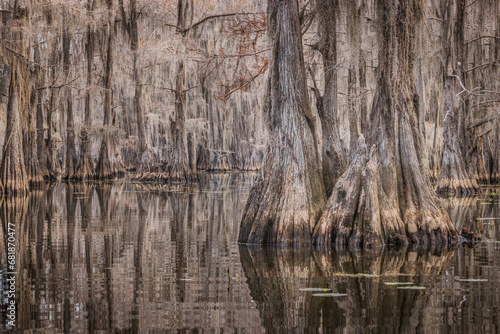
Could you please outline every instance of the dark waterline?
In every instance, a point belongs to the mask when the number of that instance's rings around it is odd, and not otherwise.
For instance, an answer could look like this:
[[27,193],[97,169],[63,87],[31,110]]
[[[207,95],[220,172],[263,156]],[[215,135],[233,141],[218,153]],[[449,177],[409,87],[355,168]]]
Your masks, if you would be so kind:
[[[498,197],[492,190],[486,190],[484,195],[466,199],[442,199],[459,230],[465,227],[481,235],[484,241],[472,249],[461,246],[450,251],[436,250],[432,252],[381,249],[374,251],[300,251],[240,246],[236,243],[239,225],[252,179],[250,174],[211,175],[204,183],[188,188],[178,186],[162,189],[128,183],[77,185],[60,184],[45,191],[34,193],[27,199],[3,200],[0,211],[2,222],[1,260],[3,297],[0,303],[0,330],[7,330],[6,323],[7,222],[15,223],[17,235],[16,331],[36,330],[53,333],[147,333],[151,332],[260,333],[330,333],[496,333],[500,331],[500,219],[477,219],[500,217]],[[305,291],[321,287],[325,291]]]

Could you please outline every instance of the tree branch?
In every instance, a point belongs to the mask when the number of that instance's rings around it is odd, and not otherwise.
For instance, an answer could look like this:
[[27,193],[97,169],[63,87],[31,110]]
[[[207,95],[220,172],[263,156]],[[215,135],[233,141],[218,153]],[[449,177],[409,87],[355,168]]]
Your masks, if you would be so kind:
[[203,18],[197,22],[188,27],[184,29],[179,28],[181,27],[175,26],[175,27],[180,29],[181,30],[182,33],[188,32],[188,31],[197,27],[207,21],[212,19],[228,17],[234,16],[247,15],[261,15],[264,13],[260,12],[253,12],[255,13],[249,12],[251,13],[234,13],[220,14],[207,16]]
[[47,69],[42,66],[42,65],[27,58],[25,56],[18,52],[12,49],[7,46],[5,46],[5,48],[18,56],[31,63],[36,65],[45,71],[47,71]]

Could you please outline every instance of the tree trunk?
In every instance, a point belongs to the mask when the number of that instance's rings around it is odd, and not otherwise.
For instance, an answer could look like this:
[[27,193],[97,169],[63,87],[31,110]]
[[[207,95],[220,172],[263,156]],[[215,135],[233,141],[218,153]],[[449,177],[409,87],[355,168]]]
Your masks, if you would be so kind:
[[[72,89],[69,85],[65,87],[67,101],[66,106],[67,127],[66,150],[66,173],[65,178],[70,179],[75,178],[76,170],[78,166],[78,158],[76,153],[75,134],[75,129],[73,110],[73,102]],[[70,40],[68,16],[69,14],[66,8],[63,11],[63,36],[62,40],[63,54],[63,72],[67,82],[70,81],[70,67],[71,65]]]
[[20,106],[23,101],[20,101],[18,89],[27,83],[23,82],[23,78],[19,73],[21,66],[14,57],[11,69],[11,75],[9,93],[9,97],[7,109],[6,133],[0,169],[0,178],[4,193],[10,195],[25,195],[29,190],[29,182],[25,167],[22,144],[21,125],[21,117]]
[[27,114],[27,119],[26,123],[27,127],[23,131],[24,140],[23,144],[25,151],[25,155],[26,169],[29,182],[29,185],[33,187],[39,187],[44,181],[40,166],[38,159],[37,148],[38,150],[37,139],[36,113],[37,95],[36,88],[32,85],[29,107]]
[[[47,167],[47,147],[44,133],[45,134],[47,130],[44,126],[43,94],[44,90],[35,90],[36,96],[36,137],[37,137],[36,141],[37,149],[36,147],[38,170],[38,174],[44,179],[48,179],[49,175]],[[40,70],[37,66],[36,74],[35,72],[36,78],[35,82],[37,86],[42,86],[44,82],[43,77],[40,72]],[[38,45],[34,50],[34,58],[36,62],[40,63],[40,50]]]
[[337,55],[336,22],[337,12],[339,9],[337,0],[323,0],[317,2],[318,24],[318,28],[319,42],[313,47],[319,51],[322,56],[325,81],[324,93],[321,98],[316,94],[316,103],[322,127],[322,167],[324,184],[327,195],[330,196],[335,183],[347,166],[347,159],[340,140],[338,115],[337,106],[337,71],[335,67],[337,66]]
[[[90,133],[90,130],[92,126],[92,118],[91,97],[94,59],[94,50],[95,36],[91,26],[87,25],[85,50],[86,54],[87,80],[86,79],[87,87],[85,94],[84,117],[84,126],[81,132],[80,138],[81,140],[81,155],[77,175],[75,175],[75,179],[82,180],[90,179],[94,177],[94,169],[92,157],[92,145]],[[94,9],[94,0],[88,0],[87,5],[87,14],[91,16]]]
[[139,45],[138,24],[138,15],[136,7],[136,0],[131,0],[130,4],[131,8],[130,15],[130,28],[131,48],[133,55],[133,71],[135,87],[134,100],[133,98],[134,104],[133,106],[136,117],[138,138],[139,142],[138,149],[138,155],[137,168],[139,173],[150,170],[151,160],[152,158],[147,150],[147,141],[145,131],[144,114],[142,104],[142,87],[140,75],[138,49]]
[[184,181],[190,182],[194,178],[189,165],[186,128],[186,104],[185,75],[183,60],[180,59],[177,72],[175,94],[175,102],[174,119],[171,120],[170,125],[173,141],[173,150],[172,155],[167,165],[167,176],[169,180]]
[[446,114],[444,121],[444,132],[443,136],[444,144],[441,163],[441,170],[438,178],[437,189],[438,193],[446,194],[451,192],[455,195],[469,195],[479,189],[475,179],[470,178],[465,167],[463,150],[466,144],[459,142],[465,140],[464,136],[460,136],[464,120],[464,111],[465,107],[462,101],[460,94],[463,90],[459,83],[463,81],[463,66],[464,22],[465,0],[453,0],[447,7],[447,12],[445,16],[445,20],[448,43],[445,48],[446,56],[446,71],[444,79],[445,102]]
[[[107,0],[107,5],[110,12],[110,18],[108,23],[107,54],[105,67],[104,84],[105,91],[104,102],[104,112],[103,125],[106,129],[101,143],[99,158],[96,171],[96,177],[99,179],[111,179],[119,175],[124,173],[123,165],[119,163],[121,159],[117,158],[118,154],[110,143],[113,139],[110,132],[112,107],[112,99],[113,93],[112,89],[113,71],[114,31],[115,21],[113,11],[113,0]],[[110,157],[110,150],[112,155]]]
[[418,97],[415,86],[413,49],[415,42],[415,29],[421,18],[421,9],[418,0],[400,1],[377,0],[378,18],[381,25],[379,32],[379,74],[377,87],[370,117],[370,129],[368,141],[373,147],[369,156],[362,136],[359,141],[358,151],[351,165],[338,182],[323,214],[314,231],[314,243],[321,245],[335,245],[339,247],[346,245],[370,247],[386,243],[402,244],[415,243],[426,245],[453,242],[458,238],[458,234],[446,212],[442,208],[429,180],[429,165],[418,117]]
[[263,163],[260,177],[250,194],[240,227],[239,242],[249,244],[269,244],[303,246],[311,243],[311,232],[325,202],[325,194],[314,137],[314,127],[308,100],[300,27],[298,1],[268,0],[268,29],[271,42],[270,93],[267,109],[271,137]]
[[[174,117],[170,122],[170,128],[172,133],[173,145],[172,155],[167,163],[167,178],[172,181],[184,181],[188,182],[192,181],[194,176],[189,165],[187,141],[186,122],[186,117],[187,91],[185,85],[186,77],[184,66],[184,60],[180,59],[177,68],[176,84],[175,88]],[[179,0],[178,4],[177,30],[184,38],[192,23],[193,17],[193,0]]]

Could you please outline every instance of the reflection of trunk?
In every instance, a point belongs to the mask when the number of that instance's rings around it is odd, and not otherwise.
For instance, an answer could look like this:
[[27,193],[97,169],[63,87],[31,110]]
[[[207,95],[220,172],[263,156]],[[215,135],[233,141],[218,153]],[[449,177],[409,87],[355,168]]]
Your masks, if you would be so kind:
[[[368,332],[381,333],[414,333],[420,324],[422,315],[428,304],[440,305],[441,293],[427,293],[423,296],[420,291],[400,290],[393,286],[384,285],[382,281],[394,281],[404,282],[411,281],[406,276],[413,276],[415,284],[424,286],[429,290],[433,289],[431,281],[427,277],[441,273],[443,269],[448,267],[454,252],[442,252],[436,249],[434,253],[420,253],[403,250],[396,252],[383,249],[366,252],[336,252],[332,254],[321,252],[314,253],[316,262],[321,269],[321,275],[330,281],[329,288],[333,291],[346,291],[347,295],[342,305],[347,305],[345,315],[346,327],[357,333],[365,333],[367,328],[372,329]],[[368,278],[364,275],[384,276],[384,278]]]
[[326,192],[329,197],[337,180],[345,169],[347,162],[340,140],[338,114],[337,107],[337,89],[336,85],[337,79],[337,58],[336,19],[339,8],[336,0],[317,1],[318,25],[318,31],[319,39],[318,43],[314,46],[322,55],[325,80],[324,95],[320,97],[319,92],[315,92],[316,98],[316,104],[320,118],[322,127],[322,162],[323,176]]
[[[5,248],[1,250],[2,252],[2,269],[6,269],[2,275],[2,283],[7,286],[6,279],[15,276],[16,280],[16,295],[15,299],[16,303],[16,329],[21,325],[26,324],[31,322],[30,306],[32,291],[28,288],[30,284],[26,275],[20,273],[29,273],[29,265],[31,262],[30,252],[29,227],[27,215],[28,207],[28,196],[11,196],[9,197],[3,197],[0,201],[0,221],[2,232],[2,244]],[[6,262],[8,250],[14,243],[16,258],[15,264],[13,268]],[[7,240],[13,235],[12,230],[14,230],[15,242]],[[7,297],[7,290],[4,290],[2,299]],[[7,272],[17,272],[19,275],[11,275]],[[2,307],[6,309],[6,304]],[[1,325],[7,325],[7,320],[6,323]]]
[[72,320],[72,309],[71,302],[73,291],[73,272],[74,268],[73,263],[74,252],[76,252],[74,245],[75,229],[75,211],[77,204],[77,200],[74,196],[74,185],[69,183],[66,192],[66,206],[67,210],[66,215],[67,231],[66,250],[65,254],[67,258],[65,262],[66,266],[63,289],[64,294],[63,315],[64,333],[69,333],[72,326],[71,322]]
[[4,192],[7,194],[21,195],[29,191],[28,177],[26,172],[23,153],[21,131],[21,123],[20,102],[18,89],[25,84],[19,75],[20,65],[15,60],[12,68],[9,92],[9,99],[7,107],[7,113],[6,132],[2,158],[0,169],[0,178],[4,188]]
[[[253,247],[240,247],[240,258],[251,296],[260,312],[263,325],[269,333],[303,333],[305,329],[305,323],[307,323],[307,332],[317,333],[321,326],[321,320],[326,321],[328,326],[334,324],[342,313],[337,304],[331,299],[327,301],[320,298],[312,297],[310,292],[299,291],[300,289],[325,284],[325,280],[319,276],[319,271],[313,260],[311,253],[307,251],[301,252],[283,249]],[[331,318],[321,318],[323,310]],[[335,324],[340,326],[340,321]]]
[[[87,25],[85,50],[86,54],[87,85],[87,89],[85,93],[85,101],[84,126],[81,132],[81,156],[77,174],[74,178],[81,180],[89,179],[94,176],[93,172],[92,149],[92,145],[90,133],[90,129],[92,125],[91,90],[92,92],[92,81],[94,50],[94,43],[95,37],[91,26]],[[87,5],[87,9],[88,15],[91,15],[94,8],[94,0],[88,0]]]
[[144,247],[145,233],[147,225],[147,206],[148,202],[145,200],[146,194],[137,193],[138,213],[138,226],[137,241],[134,250],[134,263],[135,273],[134,280],[132,314],[131,328],[133,333],[140,333],[140,318],[139,306],[141,303],[141,293],[140,293],[143,280],[143,264],[142,260]]
[[445,102],[446,114],[444,122],[444,131],[443,138],[444,144],[441,165],[441,171],[438,178],[437,191],[440,193],[452,193],[455,195],[468,195],[477,190],[478,186],[476,180],[469,177],[465,167],[463,150],[465,149],[463,132],[464,113],[465,107],[459,94],[462,90],[459,81],[463,81],[463,66],[464,26],[465,0],[455,0],[447,6],[446,20],[447,43],[445,48],[447,58],[446,71],[444,80]]
[[251,244],[281,244],[308,245],[311,241],[311,232],[325,202],[325,193],[316,148],[314,133],[314,123],[309,106],[301,38],[298,3],[294,1],[284,1],[270,0],[268,4],[268,30],[271,37],[272,60],[270,70],[270,94],[267,109],[271,138],[263,164],[260,178],[257,184],[251,191],[240,227],[239,242]]
[[188,266],[187,251],[186,233],[187,227],[187,217],[186,213],[188,208],[188,202],[185,194],[174,193],[169,197],[171,204],[174,218],[171,224],[172,231],[171,235],[176,238],[170,241],[175,242],[175,261],[176,265],[175,274],[175,282],[179,289],[179,293],[177,302],[181,303],[186,302],[187,293],[186,280],[187,264]]
[[[388,1],[378,1],[380,23],[379,76],[372,108],[368,142],[374,145],[370,157],[362,139],[358,152],[349,169],[337,183],[322,218],[315,229],[315,242],[319,244],[334,244],[341,246],[348,242],[355,245],[371,246],[386,243],[407,243],[438,244],[456,240],[458,235],[449,217],[442,208],[429,180],[427,155],[418,117],[418,96],[415,89],[413,48],[415,40],[415,28],[420,20],[419,1],[413,0],[408,2]],[[357,182],[351,182],[354,178]]]
[[[69,85],[65,87],[66,93],[66,101],[67,99],[66,107],[67,126],[66,155],[66,178],[70,179],[74,178],[77,166],[78,166],[78,160],[76,152],[73,108],[73,102],[72,89]],[[63,38],[62,42],[63,52],[63,74],[69,82],[71,61],[70,56],[70,38],[69,34],[68,9],[63,9]]]

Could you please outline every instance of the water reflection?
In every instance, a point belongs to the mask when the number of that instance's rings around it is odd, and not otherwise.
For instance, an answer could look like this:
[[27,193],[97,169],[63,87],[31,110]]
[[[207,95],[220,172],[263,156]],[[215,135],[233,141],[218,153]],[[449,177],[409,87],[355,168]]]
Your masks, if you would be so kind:
[[[443,201],[459,228],[466,227],[482,235],[485,240],[473,249],[460,247],[450,251],[419,252],[411,249],[395,251],[384,249],[368,252],[333,252],[313,250],[294,251],[281,249],[238,246],[236,242],[240,218],[244,208],[252,176],[230,174],[215,175],[193,187],[187,188],[176,185],[162,188],[128,183],[99,183],[83,185],[62,184],[31,194],[28,198],[4,199],[0,202],[2,294],[5,290],[7,222],[15,222],[17,231],[17,329],[72,333],[108,333],[184,332],[301,333],[331,332],[364,333],[494,333],[499,331],[500,277],[499,220],[485,218],[500,217],[498,200],[492,191],[480,198]],[[347,294],[339,297],[319,297],[315,291],[300,291],[304,288],[326,288],[330,292]],[[6,297],[0,301],[0,330],[6,330]],[[395,282],[410,282],[425,289],[399,289]]]

